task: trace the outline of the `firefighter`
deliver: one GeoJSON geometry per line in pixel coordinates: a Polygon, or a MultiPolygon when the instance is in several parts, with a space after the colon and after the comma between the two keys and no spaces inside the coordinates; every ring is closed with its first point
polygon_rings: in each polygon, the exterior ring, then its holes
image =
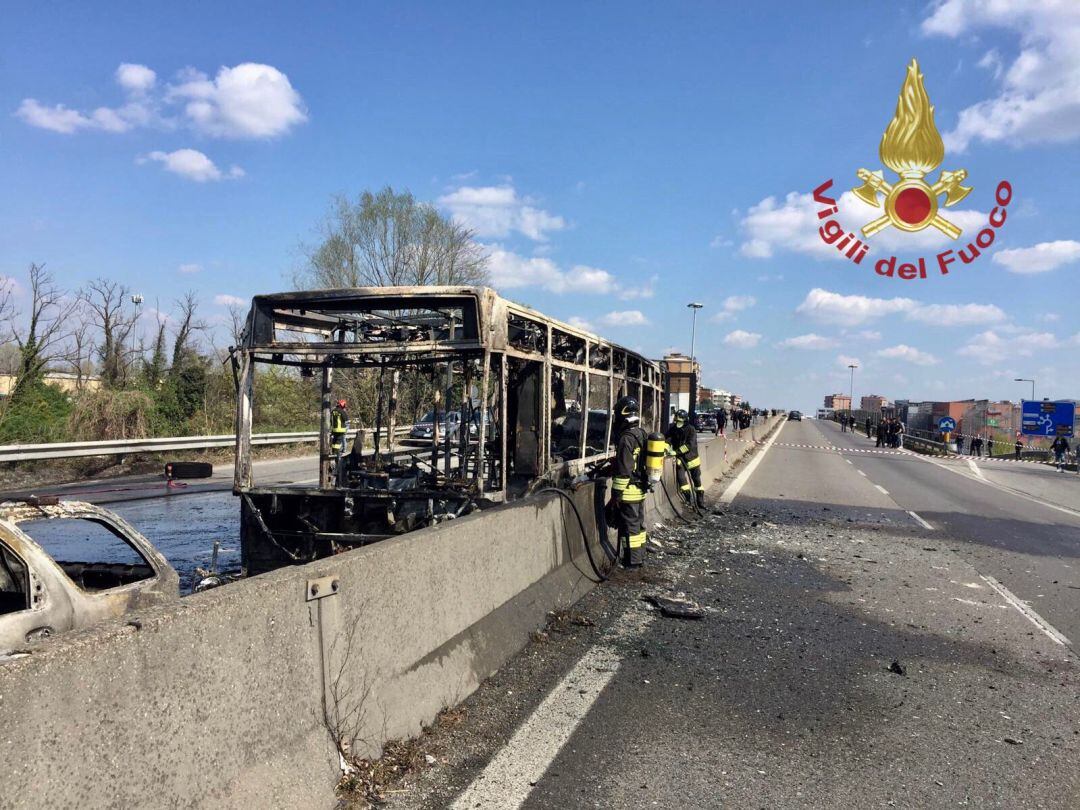
{"type": "Polygon", "coordinates": [[[704,508],[704,488],[702,484],[700,466],[701,462],[697,450],[697,435],[686,410],[680,409],[674,414],[674,418],[665,435],[670,453],[678,457],[681,463],[676,466],[677,478],[682,496],[690,503],[696,502],[699,507],[704,508]]]}
{"type": "Polygon", "coordinates": [[[339,399],[330,414],[330,449],[335,461],[339,463],[345,444],[348,421],[347,400],[339,399]]]}
{"type": "Polygon", "coordinates": [[[645,501],[646,493],[650,488],[648,475],[645,467],[646,459],[647,434],[639,425],[639,405],[636,397],[624,396],[615,403],[614,418],[614,428],[616,437],[616,448],[612,494],[617,506],[617,528],[623,551],[623,565],[627,567],[638,567],[644,563],[646,554],[645,501]]]}

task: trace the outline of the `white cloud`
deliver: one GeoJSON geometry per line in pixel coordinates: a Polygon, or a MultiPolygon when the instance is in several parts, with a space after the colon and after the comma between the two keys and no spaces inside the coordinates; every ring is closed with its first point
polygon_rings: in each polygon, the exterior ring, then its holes
{"type": "Polygon", "coordinates": [[[122,63],[113,76],[125,95],[124,103],[117,107],[99,107],[88,114],[59,104],[48,106],[30,97],[22,101],[15,115],[29,125],[69,135],[80,130],[96,130],[118,133],[150,125],[172,130],[178,125],[177,117],[201,135],[234,138],[269,138],[285,134],[295,125],[307,121],[302,100],[283,73],[269,65],[249,63],[221,68],[214,80],[190,67],[182,72],[180,83],[158,90],[156,73],[146,65],[122,63]],[[171,116],[163,115],[161,109],[171,104],[171,116]]]}
{"type": "Polygon", "coordinates": [[[980,28],[1001,28],[1018,37],[1019,49],[1015,58],[1006,68],[996,55],[986,54],[978,64],[995,70],[995,77],[1000,83],[997,95],[961,110],[956,128],[944,135],[946,147],[951,150],[964,150],[974,139],[989,142],[1002,141],[1012,144],[1067,142],[1080,137],[1080,4],[1072,0],[939,0],[922,24],[924,33],[955,38],[968,35],[980,28]]]}
{"type": "Polygon", "coordinates": [[[561,270],[555,262],[545,257],[526,257],[495,245],[487,247],[489,261],[488,268],[492,284],[497,289],[506,290],[524,287],[539,287],[555,293],[613,294],[618,288],[615,277],[608,271],[579,264],[566,271],[561,270]]]}
{"type": "Polygon", "coordinates": [[[219,294],[214,296],[214,304],[221,306],[244,306],[248,303],[245,299],[229,294],[219,294]]]}
{"type": "Polygon", "coordinates": [[[839,342],[835,339],[815,334],[814,332],[782,340],[778,345],[783,348],[790,348],[806,350],[822,350],[836,347],[839,342]]]}
{"type": "Polygon", "coordinates": [[[1050,333],[1029,331],[1022,328],[1011,330],[1012,336],[1004,337],[996,331],[988,330],[978,334],[969,340],[966,345],[957,350],[958,355],[972,358],[982,365],[995,365],[1019,356],[1028,357],[1041,350],[1057,348],[1061,345],[1056,336],[1050,333]]]}
{"type": "Polygon", "coordinates": [[[758,345],[762,336],[761,334],[740,330],[734,330],[726,335],[723,339],[723,344],[743,348],[752,348],[758,345]]]}
{"type": "Polygon", "coordinates": [[[809,292],[804,300],[796,309],[797,313],[806,315],[821,322],[838,324],[846,326],[855,326],[886,315],[909,311],[918,306],[918,302],[912,299],[899,297],[889,299],[875,298],[858,295],[845,295],[828,291],[820,288],[814,288],[809,292]]]}
{"type": "Polygon", "coordinates": [[[895,314],[902,314],[909,320],[939,326],[959,326],[995,323],[1006,320],[1006,315],[997,305],[971,304],[935,304],[925,305],[914,299],[899,297],[887,299],[856,295],[845,295],[814,287],[795,311],[823,323],[857,326],[872,320],[895,314]]]}
{"type": "Polygon", "coordinates": [[[882,337],[882,333],[875,330],[862,330],[851,335],[856,339],[866,341],[879,341],[882,337]]]}
{"type": "Polygon", "coordinates": [[[1056,241],[1039,243],[1031,247],[1000,250],[993,255],[992,261],[1003,266],[1012,273],[1029,274],[1047,272],[1080,259],[1080,242],[1073,240],[1058,240],[1056,241]]]}
{"type": "Polygon", "coordinates": [[[932,304],[920,306],[907,312],[907,319],[938,326],[960,326],[979,325],[1000,322],[1006,320],[1006,314],[997,305],[969,304],[932,304]]]}
{"type": "Polygon", "coordinates": [[[195,274],[201,272],[202,266],[196,263],[185,263],[178,266],[178,272],[182,274],[195,274]]]}
{"type": "Polygon", "coordinates": [[[146,93],[156,84],[156,72],[144,65],[138,64],[122,63],[117,69],[115,76],[117,83],[126,90],[136,93],[146,93]]]}
{"type": "Polygon", "coordinates": [[[71,134],[83,129],[113,132],[124,132],[131,126],[115,111],[108,108],[99,108],[87,115],[59,104],[49,107],[42,105],[36,99],[28,98],[22,101],[15,115],[29,125],[39,128],[63,134],[71,134]]]}
{"type": "Polygon", "coordinates": [[[595,329],[591,322],[586,319],[579,316],[573,316],[566,320],[568,324],[584,331],[594,332],[595,329]]]}
{"type": "Polygon", "coordinates": [[[858,357],[855,357],[842,354],[837,356],[835,361],[837,366],[846,369],[850,364],[859,367],[863,366],[858,357]]]}
{"type": "Polygon", "coordinates": [[[630,310],[626,311],[613,311],[603,316],[600,320],[601,324],[610,327],[624,327],[645,326],[650,324],[649,320],[641,311],[635,310],[630,310]]]}
{"type": "Polygon", "coordinates": [[[730,319],[734,318],[737,313],[752,307],[757,304],[757,300],[754,296],[746,295],[734,295],[726,297],[721,305],[721,309],[710,318],[712,322],[720,323],[730,319]]]}
{"type": "Polygon", "coordinates": [[[563,230],[566,226],[565,220],[561,217],[535,207],[531,198],[519,196],[515,188],[509,185],[478,187],[463,186],[439,198],[437,203],[450,212],[454,219],[472,230],[481,238],[504,238],[516,232],[536,241],[545,241],[549,232],[563,230]]]}
{"type": "Polygon", "coordinates": [[[731,312],[738,312],[752,307],[757,304],[757,299],[753,296],[749,295],[734,295],[726,297],[722,305],[724,310],[731,312]]]}
{"type": "Polygon", "coordinates": [[[263,139],[284,135],[296,125],[308,120],[302,100],[285,74],[270,65],[255,63],[244,63],[233,67],[221,67],[213,80],[199,71],[186,70],[182,83],[169,88],[167,99],[184,103],[184,114],[196,131],[214,137],[263,139]]]}
{"type": "Polygon", "coordinates": [[[876,352],[877,356],[889,359],[899,359],[917,365],[921,365],[925,366],[938,364],[939,360],[934,355],[927,353],[905,344],[900,344],[896,346],[880,350],[876,352]]]}
{"type": "Polygon", "coordinates": [[[1061,316],[1057,313],[1046,312],[1041,314],[1037,316],[1037,320],[1049,323],[1059,321],[1061,316]]]}
{"type": "MultiPolygon", "coordinates": [[[[747,258],[770,258],[780,250],[847,261],[847,257],[834,247],[823,242],[818,231],[822,223],[817,214],[824,207],[815,202],[811,193],[789,192],[782,202],[772,195],[749,209],[740,222],[743,239],[740,251],[747,258]]],[[[866,239],[872,251],[929,250],[954,245],[955,241],[933,228],[911,233],[888,228],[866,239]]],[[[846,189],[837,199],[838,211],[833,217],[848,231],[861,238],[860,229],[882,213],[882,209],[869,206],[846,189]]],[[[956,209],[942,209],[942,215],[970,235],[986,225],[987,215],[976,210],[956,209]]],[[[842,187],[830,189],[827,194],[841,193],[842,187]]],[[[852,176],[852,187],[859,182],[852,176]]]]}
{"type": "Polygon", "coordinates": [[[137,159],[138,163],[143,164],[151,161],[163,163],[165,170],[196,182],[218,181],[224,179],[235,179],[245,176],[244,170],[237,166],[232,166],[227,172],[223,172],[203,153],[197,150],[185,148],[169,152],[155,151],[137,159]]]}
{"type": "Polygon", "coordinates": [[[620,299],[625,300],[650,299],[654,297],[655,293],[655,286],[660,277],[653,275],[641,287],[632,287],[620,289],[618,294],[620,299]]]}

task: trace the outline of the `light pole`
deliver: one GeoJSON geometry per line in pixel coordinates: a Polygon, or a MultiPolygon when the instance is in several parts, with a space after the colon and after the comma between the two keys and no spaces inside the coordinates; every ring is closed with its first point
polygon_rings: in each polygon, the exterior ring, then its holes
{"type": "Polygon", "coordinates": [[[850,364],[847,366],[850,370],[850,377],[849,400],[849,414],[853,413],[853,384],[854,370],[858,368],[857,364],[850,364]]]}
{"type": "Polygon", "coordinates": [[[690,406],[688,410],[692,413],[696,413],[697,383],[697,376],[695,372],[696,326],[696,321],[697,311],[703,307],[703,304],[696,302],[692,302],[686,305],[693,310],[692,320],[691,347],[691,382],[692,382],[690,394],[690,406]]]}
{"type": "Polygon", "coordinates": [[[1014,378],[1014,381],[1021,382],[1030,382],[1032,391],[1031,396],[1031,400],[1034,401],[1035,399],[1035,380],[1026,378],[1014,378]]]}
{"type": "Polygon", "coordinates": [[[140,294],[134,294],[129,298],[134,307],[134,318],[132,326],[132,331],[131,352],[132,358],[131,363],[134,364],[136,351],[136,344],[138,327],[139,309],[145,298],[140,294]]]}

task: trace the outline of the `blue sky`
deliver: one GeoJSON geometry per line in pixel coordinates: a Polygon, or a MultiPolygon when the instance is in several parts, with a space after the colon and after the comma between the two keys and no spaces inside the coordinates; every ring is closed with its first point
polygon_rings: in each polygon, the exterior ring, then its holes
{"type": "MultiPolygon", "coordinates": [[[[391,185],[433,202],[473,227],[490,254],[496,286],[509,296],[655,355],[689,345],[688,300],[702,301],[697,347],[707,383],[738,391],[757,404],[812,409],[826,392],[847,389],[847,362],[857,358],[856,392],[915,398],[1019,397],[1015,376],[1038,376],[1040,396],[1080,397],[1080,198],[1070,184],[1080,168],[1080,3],[949,0],[943,3],[878,4],[544,3],[138,4],[106,12],[80,4],[24,4],[5,11],[0,50],[0,274],[21,280],[30,261],[44,262],[72,289],[97,276],[115,277],[163,306],[189,289],[199,292],[206,317],[222,317],[226,299],[284,288],[332,195],[391,185]],[[967,168],[973,193],[957,207],[965,245],[992,207],[994,186],[1007,178],[1016,190],[1006,223],[988,254],[947,276],[903,282],[836,258],[817,241],[809,191],[830,177],[839,193],[856,185],[855,169],[880,167],[877,148],[911,57],[918,58],[947,148],[943,168],[967,168]]],[[[927,231],[905,241],[895,232],[881,234],[870,255],[930,256],[947,246],[927,231]]],[[[845,224],[854,230],[877,214],[847,207],[845,224]]]]}

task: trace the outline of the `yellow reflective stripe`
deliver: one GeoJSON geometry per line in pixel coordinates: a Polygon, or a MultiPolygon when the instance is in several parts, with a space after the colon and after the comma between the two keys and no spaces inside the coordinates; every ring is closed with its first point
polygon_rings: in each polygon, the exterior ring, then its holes
{"type": "Polygon", "coordinates": [[[691,490],[691,485],[689,484],[684,484],[680,486],[680,490],[687,491],[691,490]]]}
{"type": "Polygon", "coordinates": [[[629,484],[629,476],[617,476],[613,478],[612,489],[615,490],[624,490],[629,484]]]}
{"type": "Polygon", "coordinates": [[[641,547],[646,544],[647,536],[647,532],[643,531],[637,534],[630,535],[628,539],[628,544],[631,549],[641,547]]]}
{"type": "Polygon", "coordinates": [[[635,488],[629,488],[622,493],[621,498],[622,501],[628,503],[634,503],[643,501],[645,497],[645,494],[635,488]]]}
{"type": "Polygon", "coordinates": [[[696,457],[686,463],[688,469],[695,469],[699,467],[701,463],[701,459],[696,457]]]}
{"type": "Polygon", "coordinates": [[[680,446],[679,451],[679,452],[683,453],[687,453],[691,450],[690,449],[687,444],[686,446],[685,444],[680,446]]]}

